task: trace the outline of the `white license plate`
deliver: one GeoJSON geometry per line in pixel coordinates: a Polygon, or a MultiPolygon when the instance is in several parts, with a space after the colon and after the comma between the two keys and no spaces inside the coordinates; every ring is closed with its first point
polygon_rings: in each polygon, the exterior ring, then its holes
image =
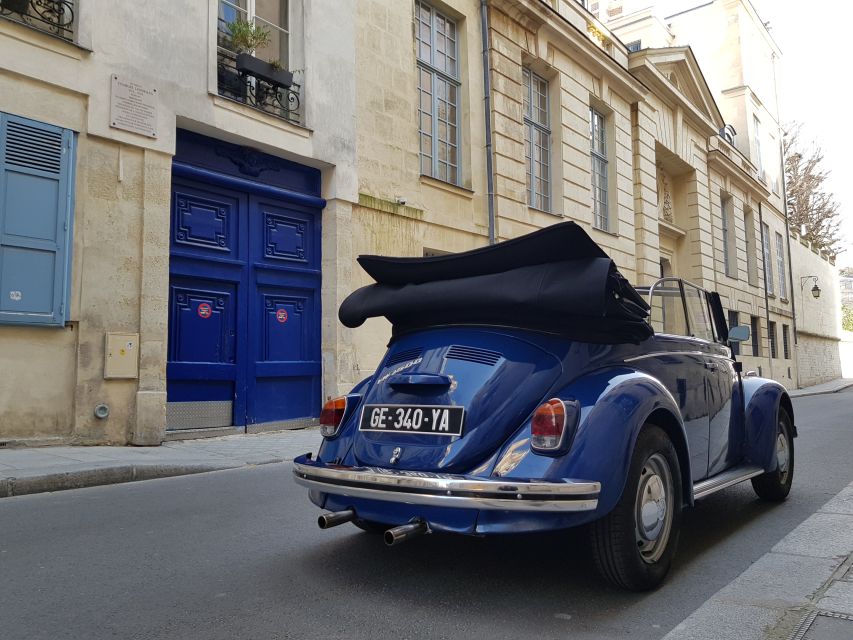
{"type": "Polygon", "coordinates": [[[461,436],[464,418],[464,408],[456,406],[386,405],[369,404],[363,407],[360,423],[359,430],[363,431],[437,435],[446,436],[461,436]]]}

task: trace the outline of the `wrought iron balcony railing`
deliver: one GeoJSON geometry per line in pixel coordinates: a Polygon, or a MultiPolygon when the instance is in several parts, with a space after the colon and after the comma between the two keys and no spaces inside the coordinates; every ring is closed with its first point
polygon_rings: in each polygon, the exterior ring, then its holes
{"type": "Polygon", "coordinates": [[[300,100],[300,86],[296,84],[284,85],[271,82],[264,78],[254,75],[238,68],[237,61],[237,54],[220,46],[218,50],[218,93],[227,98],[241,102],[261,111],[271,114],[297,124],[301,123],[300,100]]]}
{"type": "Polygon", "coordinates": [[[0,0],[0,17],[22,24],[47,33],[68,41],[74,41],[75,5],[75,0],[0,0]]]}

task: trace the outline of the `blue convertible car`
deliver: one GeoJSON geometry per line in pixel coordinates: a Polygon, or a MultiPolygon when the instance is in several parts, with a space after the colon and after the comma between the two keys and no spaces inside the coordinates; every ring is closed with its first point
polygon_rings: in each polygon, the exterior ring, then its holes
{"type": "Polygon", "coordinates": [[[727,327],[719,296],[676,278],[665,278],[648,287],[632,288],[607,256],[575,223],[567,222],[493,246],[463,253],[422,259],[361,256],[358,261],[376,282],[349,295],[338,313],[344,325],[356,327],[369,317],[386,316],[394,327],[389,347],[375,374],[324,407],[320,420],[323,442],[316,457],[307,454],[294,460],[295,481],[309,488],[311,501],[328,511],[318,519],[323,529],[350,521],[364,530],[382,532],[389,546],[432,531],[482,536],[587,527],[598,569],[613,583],[633,591],[653,588],[665,578],[675,552],[682,509],[703,496],[749,479],[760,498],[777,501],[786,498],[792,482],[796,430],[790,398],[779,383],[742,373],[727,344],[748,339],[748,327],[727,327]]]}

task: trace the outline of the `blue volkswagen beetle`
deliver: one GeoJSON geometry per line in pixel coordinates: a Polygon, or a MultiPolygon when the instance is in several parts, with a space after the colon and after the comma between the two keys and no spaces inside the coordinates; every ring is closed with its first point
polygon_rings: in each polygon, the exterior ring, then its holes
{"type": "Polygon", "coordinates": [[[429,258],[359,257],[359,262],[376,282],[349,295],[338,313],[345,326],[357,327],[370,317],[385,316],[394,328],[386,355],[372,376],[358,384],[348,395],[327,402],[320,418],[323,441],[316,458],[309,453],[294,460],[295,480],[309,489],[311,501],[328,512],[318,518],[321,529],[349,522],[366,531],[383,532],[388,546],[432,532],[491,535],[559,530],[586,525],[600,573],[617,585],[632,590],[652,589],[664,579],[675,553],[682,511],[697,499],[749,479],[760,498],[779,502],[788,495],[793,477],[795,428],[791,402],[783,386],[771,380],[743,374],[728,344],[748,339],[749,327],[727,327],[719,296],[677,278],[664,278],[648,287],[632,288],[600,247],[578,226],[568,221],[501,244],[463,253],[429,258]]]}

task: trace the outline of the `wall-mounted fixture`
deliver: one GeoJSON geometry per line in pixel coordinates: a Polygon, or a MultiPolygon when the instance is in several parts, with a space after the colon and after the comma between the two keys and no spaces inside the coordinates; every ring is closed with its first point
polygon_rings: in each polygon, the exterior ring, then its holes
{"type": "Polygon", "coordinates": [[[801,289],[802,291],[807,280],[811,278],[813,281],[813,287],[811,288],[811,292],[814,298],[819,298],[821,294],[821,290],[818,285],[818,281],[817,276],[808,275],[810,276],[803,276],[800,278],[801,282],[801,289]]]}

